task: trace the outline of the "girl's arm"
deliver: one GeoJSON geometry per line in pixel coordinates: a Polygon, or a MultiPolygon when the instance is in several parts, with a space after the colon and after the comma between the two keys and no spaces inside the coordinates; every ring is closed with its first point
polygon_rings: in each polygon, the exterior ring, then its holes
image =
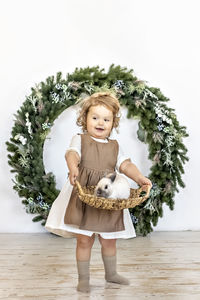
{"type": "Polygon", "coordinates": [[[71,184],[74,185],[76,179],[79,174],[79,171],[78,166],[80,162],[80,158],[77,152],[72,150],[69,150],[65,155],[65,157],[69,171],[69,179],[71,184]]]}
{"type": "Polygon", "coordinates": [[[142,175],[142,174],[136,166],[136,165],[129,161],[130,160],[125,160],[125,161],[121,163],[119,171],[127,176],[133,180],[140,186],[144,185],[148,185],[152,186],[152,184],[150,180],[146,177],[142,175]]]}

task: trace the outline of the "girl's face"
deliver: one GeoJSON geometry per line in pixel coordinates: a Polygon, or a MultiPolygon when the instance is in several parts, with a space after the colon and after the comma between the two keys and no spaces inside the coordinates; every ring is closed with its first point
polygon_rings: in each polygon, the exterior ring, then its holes
{"type": "Polygon", "coordinates": [[[95,106],[91,106],[88,112],[87,117],[87,130],[90,135],[96,138],[104,139],[109,136],[112,129],[113,121],[113,112],[109,109],[102,105],[99,105],[95,106]]]}

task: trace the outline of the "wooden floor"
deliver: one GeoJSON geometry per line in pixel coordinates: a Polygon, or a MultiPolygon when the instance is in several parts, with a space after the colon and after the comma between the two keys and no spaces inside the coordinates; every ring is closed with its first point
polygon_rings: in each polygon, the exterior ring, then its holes
{"type": "Polygon", "coordinates": [[[200,232],[184,231],[186,232],[156,232],[152,233],[146,237],[138,237],[126,240],[120,239],[117,241],[118,249],[118,272],[131,280],[131,286],[124,286],[105,282],[104,277],[104,271],[101,256],[100,246],[97,237],[93,247],[91,261],[91,293],[88,295],[76,291],[77,279],[77,275],[75,255],[76,241],[73,237],[66,239],[49,233],[39,234],[0,234],[0,299],[7,299],[12,300],[21,299],[25,300],[34,299],[40,300],[107,299],[113,300],[136,299],[200,299],[200,232]]]}

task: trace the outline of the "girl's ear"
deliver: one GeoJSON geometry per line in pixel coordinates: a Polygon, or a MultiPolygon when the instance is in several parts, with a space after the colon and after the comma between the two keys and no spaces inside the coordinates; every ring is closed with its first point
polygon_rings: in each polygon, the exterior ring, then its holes
{"type": "Polygon", "coordinates": [[[109,179],[112,181],[110,182],[114,182],[114,181],[116,177],[116,173],[117,172],[113,173],[109,176],[109,179]]]}

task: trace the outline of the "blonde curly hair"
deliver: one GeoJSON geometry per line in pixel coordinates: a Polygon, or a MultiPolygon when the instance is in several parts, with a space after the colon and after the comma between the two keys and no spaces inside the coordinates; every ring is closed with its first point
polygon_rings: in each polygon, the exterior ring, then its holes
{"type": "Polygon", "coordinates": [[[120,104],[118,100],[115,95],[110,92],[96,92],[91,95],[80,102],[81,108],[76,124],[81,127],[82,127],[83,132],[87,132],[87,115],[91,106],[103,105],[104,106],[113,112],[113,122],[111,132],[113,128],[117,128],[119,126],[120,114],[119,116],[120,108],[120,104]]]}

